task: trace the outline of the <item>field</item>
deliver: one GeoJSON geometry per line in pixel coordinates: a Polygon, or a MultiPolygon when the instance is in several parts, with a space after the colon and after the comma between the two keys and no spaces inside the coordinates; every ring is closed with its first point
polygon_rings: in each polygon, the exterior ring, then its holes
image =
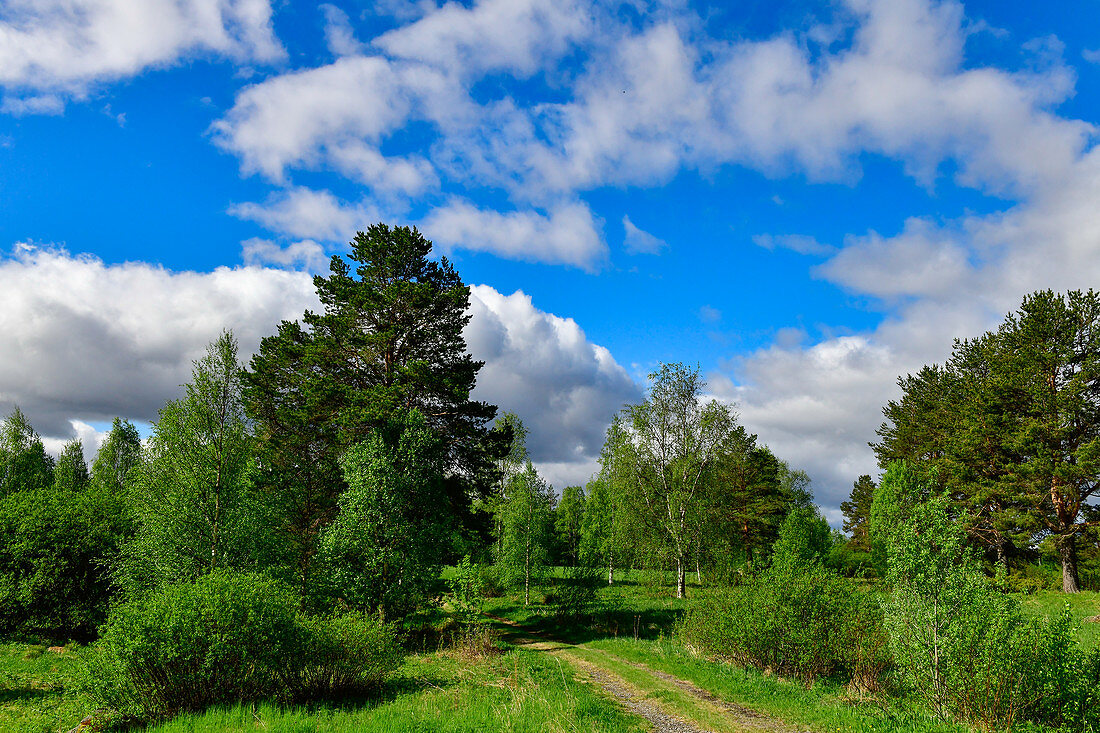
{"type": "MultiPolygon", "coordinates": [[[[159,733],[257,730],[298,732],[329,731],[596,731],[608,733],[653,730],[743,730],[747,721],[771,731],[964,732],[964,727],[936,723],[923,711],[857,694],[825,681],[809,687],[754,670],[745,670],[700,658],[670,635],[677,618],[706,588],[689,587],[689,599],[676,601],[658,578],[638,573],[620,575],[616,586],[599,591],[611,610],[600,619],[596,629],[551,620],[541,594],[529,608],[517,596],[503,596],[486,602],[500,651],[489,653],[472,648],[440,648],[436,640],[424,642],[374,698],[321,705],[284,708],[269,704],[249,705],[185,715],[147,730],[159,733]]],[[[58,651],[24,639],[0,645],[0,731],[36,733],[68,731],[91,711],[76,689],[82,648],[75,644],[58,651]]],[[[1067,606],[1076,622],[1098,614],[1100,594],[1086,592],[1070,598],[1053,592],[1021,597],[1030,613],[1049,615],[1067,606]]],[[[1100,624],[1083,622],[1078,636],[1090,648],[1100,643],[1100,624]]]]}

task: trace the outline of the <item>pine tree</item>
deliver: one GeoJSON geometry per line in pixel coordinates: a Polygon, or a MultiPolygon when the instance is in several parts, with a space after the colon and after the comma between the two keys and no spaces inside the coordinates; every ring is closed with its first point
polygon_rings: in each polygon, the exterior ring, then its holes
{"type": "Polygon", "coordinates": [[[869,475],[861,475],[853,484],[853,488],[848,500],[841,503],[840,508],[844,517],[843,529],[849,533],[853,546],[867,552],[870,548],[868,533],[870,511],[876,485],[869,475]]]}
{"type": "Polygon", "coordinates": [[[496,407],[469,399],[481,364],[468,355],[462,330],[469,321],[469,291],[445,257],[437,262],[428,259],[432,245],[414,228],[376,225],[356,235],[347,258],[333,257],[329,275],[313,278],[323,312],[305,312],[301,322],[281,322],[275,335],[264,339],[245,378],[247,410],[258,425],[260,481],[283,519],[275,530],[285,537],[303,588],[310,584],[310,569],[320,533],[337,515],[339,498],[346,487],[339,457],[405,413],[415,409],[443,442],[448,504],[455,513],[465,515],[474,496],[487,493],[493,484],[495,450],[499,448],[487,429],[496,407]]]}

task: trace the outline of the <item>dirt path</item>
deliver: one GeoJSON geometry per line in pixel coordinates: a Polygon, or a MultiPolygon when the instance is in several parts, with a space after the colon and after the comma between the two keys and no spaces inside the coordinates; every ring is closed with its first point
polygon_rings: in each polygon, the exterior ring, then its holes
{"type": "Polygon", "coordinates": [[[688,681],[639,663],[627,660],[605,651],[552,639],[524,629],[514,622],[497,616],[490,616],[495,620],[517,630],[509,635],[509,641],[523,648],[550,654],[572,666],[581,678],[596,684],[630,711],[650,722],[657,733],[805,733],[806,729],[792,726],[781,720],[722,699],[688,681]],[[625,668],[631,671],[629,680],[615,670],[625,668]]]}

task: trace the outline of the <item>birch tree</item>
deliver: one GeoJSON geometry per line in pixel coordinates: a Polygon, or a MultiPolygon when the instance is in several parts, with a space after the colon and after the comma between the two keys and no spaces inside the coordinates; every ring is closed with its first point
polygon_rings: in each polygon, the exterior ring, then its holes
{"type": "Polygon", "coordinates": [[[684,598],[686,565],[695,547],[703,509],[703,488],[710,469],[737,427],[735,417],[729,407],[715,400],[703,401],[702,396],[706,385],[698,370],[679,364],[663,364],[650,376],[650,395],[643,403],[627,407],[608,432],[608,441],[615,472],[626,485],[631,495],[630,504],[643,522],[668,543],[668,548],[676,563],[676,596],[684,598]]]}
{"type": "Polygon", "coordinates": [[[500,526],[502,531],[498,561],[505,583],[523,583],[525,605],[529,605],[531,585],[540,578],[548,564],[552,537],[553,490],[537,473],[529,461],[525,471],[514,476],[509,483],[506,496],[500,507],[500,526]]]}
{"type": "Polygon", "coordinates": [[[194,365],[191,381],[183,398],[167,404],[161,411],[146,450],[131,482],[133,510],[138,520],[137,535],[127,548],[123,568],[124,583],[134,589],[194,577],[222,566],[239,566],[246,562],[250,531],[246,524],[250,450],[248,428],[243,409],[236,340],[225,332],[194,365]]]}

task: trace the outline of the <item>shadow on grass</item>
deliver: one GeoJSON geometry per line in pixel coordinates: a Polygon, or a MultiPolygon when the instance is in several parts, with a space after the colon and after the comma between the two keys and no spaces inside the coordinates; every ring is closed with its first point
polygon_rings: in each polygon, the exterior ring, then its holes
{"type": "Polygon", "coordinates": [[[532,632],[571,643],[578,644],[600,639],[624,637],[642,639],[655,639],[671,634],[684,613],[683,609],[651,609],[597,608],[590,612],[577,614],[571,617],[554,616],[548,606],[536,606],[524,607],[521,603],[494,607],[492,614],[516,620],[517,627],[495,620],[491,622],[492,626],[508,635],[520,632],[532,632]]]}
{"type": "Polygon", "coordinates": [[[58,690],[51,688],[42,688],[21,686],[19,687],[0,687],[0,704],[13,703],[28,703],[57,694],[58,690]]]}

